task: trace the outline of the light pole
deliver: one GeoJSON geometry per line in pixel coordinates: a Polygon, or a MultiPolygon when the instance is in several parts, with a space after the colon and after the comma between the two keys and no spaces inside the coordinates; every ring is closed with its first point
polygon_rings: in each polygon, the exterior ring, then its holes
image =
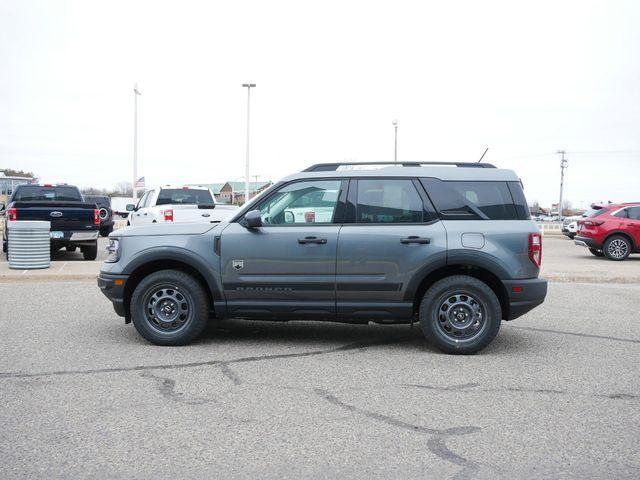
{"type": "Polygon", "coordinates": [[[247,88],[247,116],[246,139],[246,154],[245,177],[245,203],[249,201],[250,193],[250,189],[249,185],[250,179],[250,170],[249,166],[250,162],[250,92],[251,88],[255,88],[257,84],[247,83],[241,85],[243,88],[247,88]]]}
{"type": "Polygon", "coordinates": [[[138,118],[137,97],[142,93],[138,90],[138,86],[136,82],[133,89],[134,97],[134,119],[133,160],[133,179],[132,188],[134,203],[136,203],[137,199],[137,186],[138,177],[137,166],[138,134],[137,136],[138,128],[138,118]]]}
{"type": "Polygon", "coordinates": [[[392,125],[393,123],[395,133],[394,140],[394,163],[397,163],[397,140],[398,126],[398,122],[397,120],[393,120],[392,125]]]}
{"type": "Polygon", "coordinates": [[[562,156],[561,157],[560,165],[561,169],[560,190],[558,209],[559,220],[563,220],[562,210],[563,194],[564,178],[565,172],[568,166],[568,161],[565,157],[566,151],[560,149],[557,153],[562,156]]]}

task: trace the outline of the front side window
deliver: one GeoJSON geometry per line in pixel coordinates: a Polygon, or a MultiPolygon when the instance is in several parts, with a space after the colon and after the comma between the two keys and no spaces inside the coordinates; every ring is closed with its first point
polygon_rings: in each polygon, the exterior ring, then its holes
{"type": "Polygon", "coordinates": [[[138,201],[136,205],[136,209],[143,208],[148,197],[150,192],[148,191],[146,191],[138,201]]]}
{"type": "Polygon", "coordinates": [[[260,208],[263,224],[279,225],[290,224],[329,224],[333,222],[341,186],[341,180],[318,180],[316,181],[305,181],[292,183],[284,186],[267,199],[260,208]]]}
{"type": "Polygon", "coordinates": [[[411,180],[399,179],[395,180],[389,179],[374,179],[370,180],[359,180],[357,187],[356,223],[422,223],[424,210],[421,198],[411,180]]]}

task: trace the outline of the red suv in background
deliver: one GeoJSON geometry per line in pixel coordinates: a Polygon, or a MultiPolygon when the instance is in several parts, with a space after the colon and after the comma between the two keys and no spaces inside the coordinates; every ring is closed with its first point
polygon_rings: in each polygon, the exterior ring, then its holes
{"type": "Polygon", "coordinates": [[[626,259],[631,253],[640,253],[640,202],[633,203],[615,204],[600,207],[593,206],[578,222],[578,231],[573,241],[578,245],[587,247],[592,254],[598,256],[605,256],[609,259],[618,261],[626,259]]]}

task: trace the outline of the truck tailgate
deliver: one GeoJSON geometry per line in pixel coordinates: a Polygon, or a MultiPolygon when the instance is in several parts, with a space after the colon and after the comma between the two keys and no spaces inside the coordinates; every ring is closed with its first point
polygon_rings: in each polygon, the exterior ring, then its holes
{"type": "Polygon", "coordinates": [[[12,205],[17,209],[18,220],[42,220],[51,222],[51,231],[72,231],[93,230],[99,228],[94,222],[94,215],[95,205],[90,203],[68,202],[58,202],[44,201],[42,202],[16,202],[12,205]]]}

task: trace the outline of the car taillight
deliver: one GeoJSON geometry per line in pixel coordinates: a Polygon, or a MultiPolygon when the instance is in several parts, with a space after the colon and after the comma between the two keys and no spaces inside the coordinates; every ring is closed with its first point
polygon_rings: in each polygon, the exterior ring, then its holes
{"type": "Polygon", "coordinates": [[[529,242],[528,251],[530,260],[540,269],[542,257],[542,238],[541,234],[537,233],[530,233],[529,238],[529,242]]]}
{"type": "Polygon", "coordinates": [[[164,210],[164,221],[169,222],[173,222],[174,217],[173,216],[173,209],[166,209],[168,210],[164,210]]]}
{"type": "Polygon", "coordinates": [[[584,222],[583,220],[583,225],[592,226],[599,226],[603,224],[605,222],[602,220],[585,220],[584,222]]]}
{"type": "Polygon", "coordinates": [[[100,222],[99,209],[94,209],[94,225],[100,225],[100,222]]]}
{"type": "Polygon", "coordinates": [[[9,208],[8,213],[8,217],[9,221],[17,221],[17,208],[9,208]]]}

